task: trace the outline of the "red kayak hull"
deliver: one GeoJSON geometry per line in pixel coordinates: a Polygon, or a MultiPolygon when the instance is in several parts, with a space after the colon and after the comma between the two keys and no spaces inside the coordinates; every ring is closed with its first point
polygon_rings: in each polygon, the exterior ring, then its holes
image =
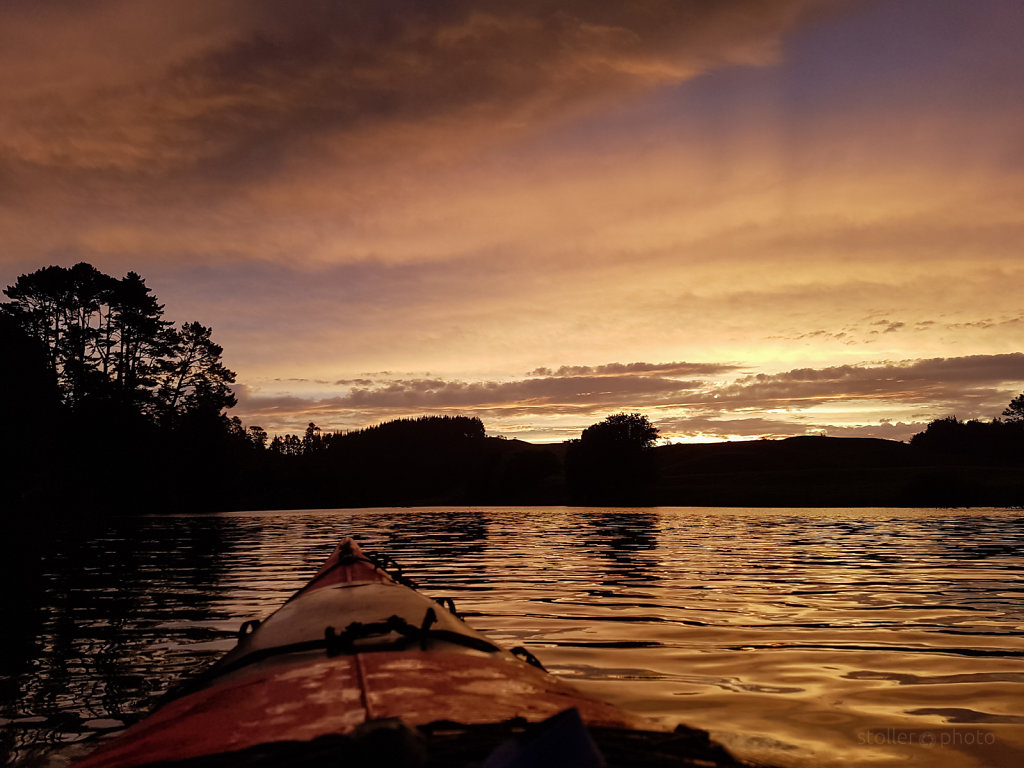
{"type": "Polygon", "coordinates": [[[519,717],[535,723],[575,706],[587,724],[623,728],[644,725],[609,704],[582,696],[577,690],[540,670],[514,661],[493,661],[460,654],[425,654],[418,652],[380,652],[283,667],[277,672],[215,686],[170,703],[80,764],[80,768],[132,766],[237,751],[269,742],[308,741],[327,734],[349,734],[368,721],[398,718],[411,726],[446,720],[467,725],[499,722],[519,717]]]}
{"type": "Polygon", "coordinates": [[[78,768],[122,768],[234,752],[273,742],[303,742],[331,734],[349,734],[369,722],[396,718],[413,727],[444,721],[465,724],[496,723],[518,718],[537,723],[569,708],[576,708],[587,725],[626,729],[653,729],[656,725],[579,692],[569,684],[487,642],[447,610],[395,580],[363,554],[353,540],[345,538],[309,584],[240,642],[194,689],[170,701],[77,764],[78,768]],[[368,619],[378,622],[388,617],[373,614],[378,603],[386,613],[405,610],[412,625],[426,612],[443,632],[426,631],[413,649],[407,643],[381,649],[382,637],[362,648],[357,644],[340,652],[328,643],[326,655],[314,634],[335,635],[334,626],[351,628],[368,619]]]}

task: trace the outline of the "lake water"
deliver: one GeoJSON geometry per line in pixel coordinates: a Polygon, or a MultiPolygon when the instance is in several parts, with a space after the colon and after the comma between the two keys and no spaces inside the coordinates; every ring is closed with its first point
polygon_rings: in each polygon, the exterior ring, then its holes
{"type": "Polygon", "coordinates": [[[16,647],[0,669],[0,747],[15,765],[60,766],[143,714],[163,691],[231,648],[240,622],[268,615],[311,576],[342,535],[351,534],[370,552],[387,553],[431,596],[452,596],[469,623],[505,645],[526,645],[553,671],[592,693],[639,713],[706,729],[740,756],[791,766],[1024,766],[1024,512],[1017,510],[775,509],[661,508],[655,509],[507,508],[344,510],[120,518],[89,542],[56,542],[43,564],[37,606],[7,625],[16,647]]]}

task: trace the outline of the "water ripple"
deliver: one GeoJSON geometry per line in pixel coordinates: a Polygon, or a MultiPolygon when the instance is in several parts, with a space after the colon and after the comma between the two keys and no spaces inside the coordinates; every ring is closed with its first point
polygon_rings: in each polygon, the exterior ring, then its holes
{"type": "Polygon", "coordinates": [[[453,596],[470,623],[506,645],[526,644],[549,668],[593,693],[650,716],[707,728],[745,757],[792,766],[1016,765],[1024,762],[1024,599],[1024,513],[1012,510],[806,510],[482,508],[478,509],[343,510],[119,519],[93,542],[57,542],[38,576],[39,603],[14,623],[18,649],[0,668],[0,747],[25,765],[58,766],[141,716],[165,690],[230,649],[241,621],[266,616],[306,582],[342,535],[352,534],[370,550],[389,553],[432,596],[453,596]]]}

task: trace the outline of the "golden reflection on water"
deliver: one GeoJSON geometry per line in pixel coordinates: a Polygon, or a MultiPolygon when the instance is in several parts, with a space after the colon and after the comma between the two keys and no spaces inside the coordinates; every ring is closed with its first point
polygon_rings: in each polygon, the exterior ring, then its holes
{"type": "Polygon", "coordinates": [[[209,517],[141,518],[116,524],[104,540],[48,564],[40,646],[24,673],[4,678],[7,740],[23,755],[31,744],[44,744],[43,759],[57,765],[77,749],[58,746],[131,721],[163,690],[232,646],[239,622],[269,613],[310,577],[341,535],[354,534],[369,551],[387,551],[428,594],[454,597],[469,623],[507,645],[525,644],[552,670],[591,692],[643,714],[708,729],[740,755],[789,766],[1013,766],[1024,764],[1024,512],[1007,510],[816,510],[497,508],[238,513],[209,517]],[[92,571],[68,570],[87,561],[92,571]]]}

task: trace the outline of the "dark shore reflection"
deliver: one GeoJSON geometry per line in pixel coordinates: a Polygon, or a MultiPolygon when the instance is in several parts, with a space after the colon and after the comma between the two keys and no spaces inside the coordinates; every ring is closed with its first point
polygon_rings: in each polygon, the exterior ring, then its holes
{"type": "Polygon", "coordinates": [[[397,560],[400,553],[408,553],[418,560],[436,559],[440,564],[449,559],[481,554],[486,546],[490,519],[485,513],[477,511],[436,510],[426,513],[405,512],[388,536],[386,547],[397,560]]]}
{"type": "Polygon", "coordinates": [[[21,647],[5,648],[3,727],[0,748],[10,755],[28,758],[41,746],[71,743],[104,730],[121,728],[146,712],[173,679],[193,673],[196,661],[190,653],[175,662],[175,649],[225,635],[206,626],[220,618],[212,608],[227,551],[233,546],[231,525],[212,517],[124,518],[111,523],[100,535],[87,541],[57,537],[34,564],[35,572],[22,574],[25,581],[38,583],[40,606],[28,606],[10,626],[20,626],[21,647]],[[162,674],[154,678],[153,669],[159,668],[162,674]]]}
{"type": "Polygon", "coordinates": [[[610,586],[621,586],[641,584],[657,578],[657,560],[655,554],[658,544],[659,517],[655,514],[642,512],[628,512],[614,511],[595,514],[580,514],[580,546],[586,548],[606,561],[606,583],[610,586]]]}

